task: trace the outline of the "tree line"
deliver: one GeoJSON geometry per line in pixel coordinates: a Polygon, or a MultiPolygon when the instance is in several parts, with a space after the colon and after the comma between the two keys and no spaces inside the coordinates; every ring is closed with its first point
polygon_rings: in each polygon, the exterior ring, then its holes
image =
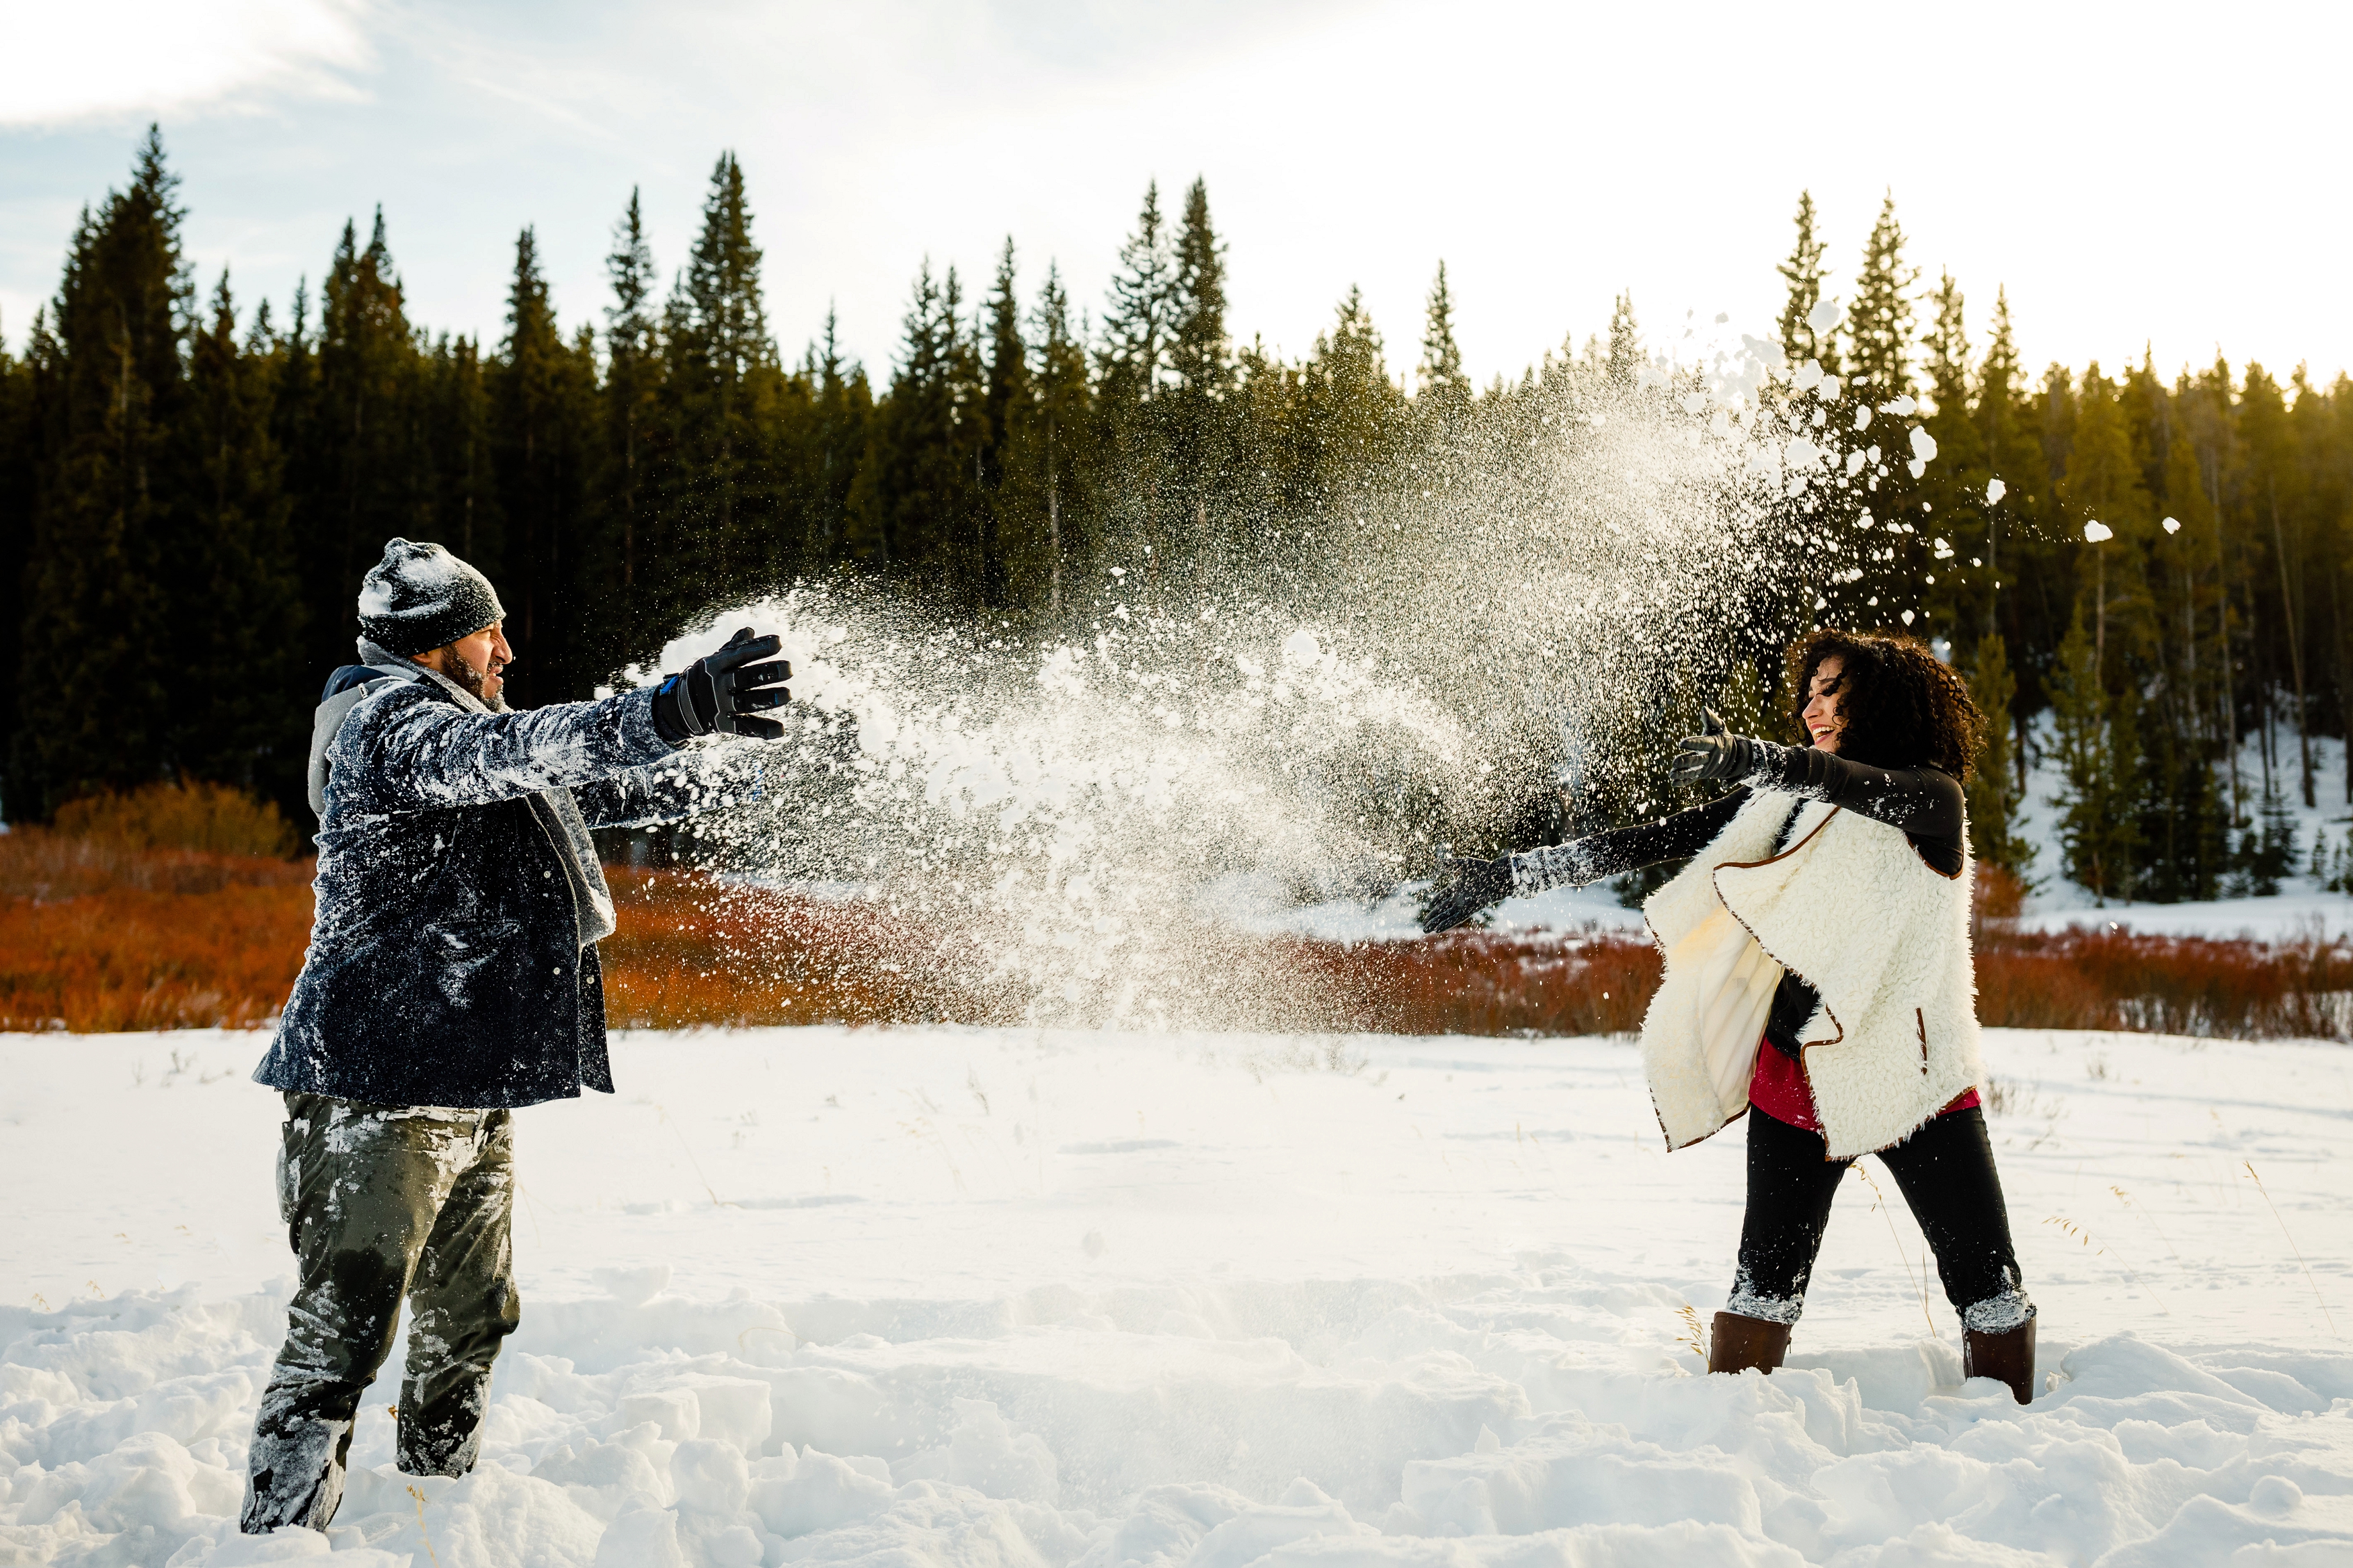
{"type": "MultiPolygon", "coordinates": [[[[87,793],[179,774],[235,784],[299,808],[310,709],[325,671],[351,658],[356,581],[389,535],[443,541],[498,583],[521,653],[510,695],[520,706],[585,696],[718,601],[844,574],[914,590],[953,616],[1050,629],[1072,623],[1097,567],[1116,559],[1153,584],[1312,566],[1318,524],[1418,452],[1519,432],[1565,378],[1632,383],[1645,358],[1630,298],[1617,300],[1607,332],[1479,389],[1464,374],[1441,265],[1410,375],[1391,375],[1382,337],[1353,289],[1306,356],[1291,362],[1229,330],[1226,252],[1198,180],[1169,208],[1150,186],[1099,310],[1075,303],[1053,266],[1025,286],[1010,241],[984,285],[923,266],[890,367],[878,379],[840,348],[831,319],[790,359],[769,322],[743,167],[718,159],[691,247],[666,289],[633,192],[613,227],[608,298],[592,321],[557,321],[533,229],[518,234],[502,334],[489,342],[411,321],[385,222],[347,225],[316,289],[241,309],[228,273],[199,281],[183,253],[175,177],[152,130],[123,187],[84,212],[21,358],[0,353],[0,588],[6,816],[33,820],[87,793]]],[[[2069,779],[2063,866],[2021,867],[2116,897],[2189,898],[2276,879],[2290,853],[2274,801],[2316,791],[2310,737],[2343,734],[2353,643],[2343,610],[2353,546],[2353,387],[2223,363],[2164,380],[2153,363],[2027,371],[2000,293],[1974,339],[1954,279],[1924,288],[1889,199],[1847,290],[1834,296],[1811,198],[1800,198],[1779,334],[1788,375],[1766,393],[1870,441],[1876,412],[1917,409],[1934,452],[1871,450],[1869,474],[1790,504],[1840,513],[1859,545],[1820,563],[1819,616],[1943,638],[2001,731],[1971,804],[1981,857],[2021,865],[2013,824],[2031,746],[2051,746],[2069,779]]],[[[1759,637],[1760,690],[1776,677],[1759,637]]]]}

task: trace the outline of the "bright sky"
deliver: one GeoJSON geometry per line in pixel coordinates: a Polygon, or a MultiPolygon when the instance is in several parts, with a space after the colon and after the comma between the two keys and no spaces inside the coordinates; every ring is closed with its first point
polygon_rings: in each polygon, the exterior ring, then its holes
{"type": "Polygon", "coordinates": [[[245,302],[321,274],[345,218],[383,207],[415,321],[498,338],[515,231],[533,223],[567,327],[603,308],[608,231],[638,184],[663,272],[681,264],[715,155],[733,147],[747,171],[776,335],[792,355],[838,302],[845,343],[879,372],[893,358],[911,280],[925,255],[983,285],[1009,231],[1031,293],[1050,257],[1094,310],[1149,177],[1172,208],[1199,174],[1229,247],[1232,327],[1302,354],[1351,283],[1361,284],[1398,370],[1413,365],[1432,270],[1447,261],[1468,365],[1481,382],[1605,327],[1614,293],[1630,288],[1650,340],[1674,340],[1688,310],[1761,332],[1776,316],[1798,191],[1814,191],[1842,290],[1884,189],[1893,188],[1915,264],[1960,279],[1977,343],[1998,284],[2007,284],[2029,362],[2137,359],[2148,342],[2163,372],[2224,354],[2330,374],[2353,363],[2343,107],[2353,9],[2340,5],[1611,5],[1245,0],[793,4],[280,0],[0,1],[11,70],[0,96],[0,333],[19,347],[36,304],[52,295],[76,212],[123,180],[145,121],[160,119],[191,215],[186,237],[206,289],[225,261],[245,302]]]}

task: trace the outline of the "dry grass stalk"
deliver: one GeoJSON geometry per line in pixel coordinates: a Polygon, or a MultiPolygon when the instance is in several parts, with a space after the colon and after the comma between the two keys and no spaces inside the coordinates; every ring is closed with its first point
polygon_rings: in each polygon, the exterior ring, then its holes
{"type": "Polygon", "coordinates": [[[2094,1240],[2087,1230],[2063,1216],[2047,1216],[2043,1224],[2054,1226],[2094,1253],[2111,1258],[2122,1268],[2138,1289],[2147,1291],[2158,1303],[2161,1314],[2170,1315],[2169,1306],[2162,1294],[2147,1284],[2120,1255],[2094,1240]]]}
{"type": "Polygon", "coordinates": [[[2287,1239],[2315,1296],[2331,1336],[2342,1338],[2334,1328],[2333,1317],[2329,1314],[2316,1281],[2278,1209],[2269,1197],[2267,1190],[2250,1162],[2244,1162],[2243,1167],[2253,1181],[2287,1239]]]}

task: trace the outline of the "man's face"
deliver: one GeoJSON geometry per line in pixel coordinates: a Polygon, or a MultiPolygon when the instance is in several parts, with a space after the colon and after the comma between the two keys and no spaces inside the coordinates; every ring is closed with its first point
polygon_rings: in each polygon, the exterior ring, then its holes
{"type": "Polygon", "coordinates": [[[419,658],[456,681],[488,706],[495,703],[503,687],[502,670],[513,661],[512,650],[502,635],[502,623],[495,623],[419,658]]]}

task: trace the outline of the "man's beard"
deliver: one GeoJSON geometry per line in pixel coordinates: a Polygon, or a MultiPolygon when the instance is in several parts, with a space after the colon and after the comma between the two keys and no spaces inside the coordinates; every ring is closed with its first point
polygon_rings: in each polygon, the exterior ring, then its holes
{"type": "Polygon", "coordinates": [[[492,683],[495,678],[490,671],[477,671],[457,650],[453,645],[444,649],[448,656],[442,673],[460,686],[487,708],[496,709],[500,704],[492,683]]]}

